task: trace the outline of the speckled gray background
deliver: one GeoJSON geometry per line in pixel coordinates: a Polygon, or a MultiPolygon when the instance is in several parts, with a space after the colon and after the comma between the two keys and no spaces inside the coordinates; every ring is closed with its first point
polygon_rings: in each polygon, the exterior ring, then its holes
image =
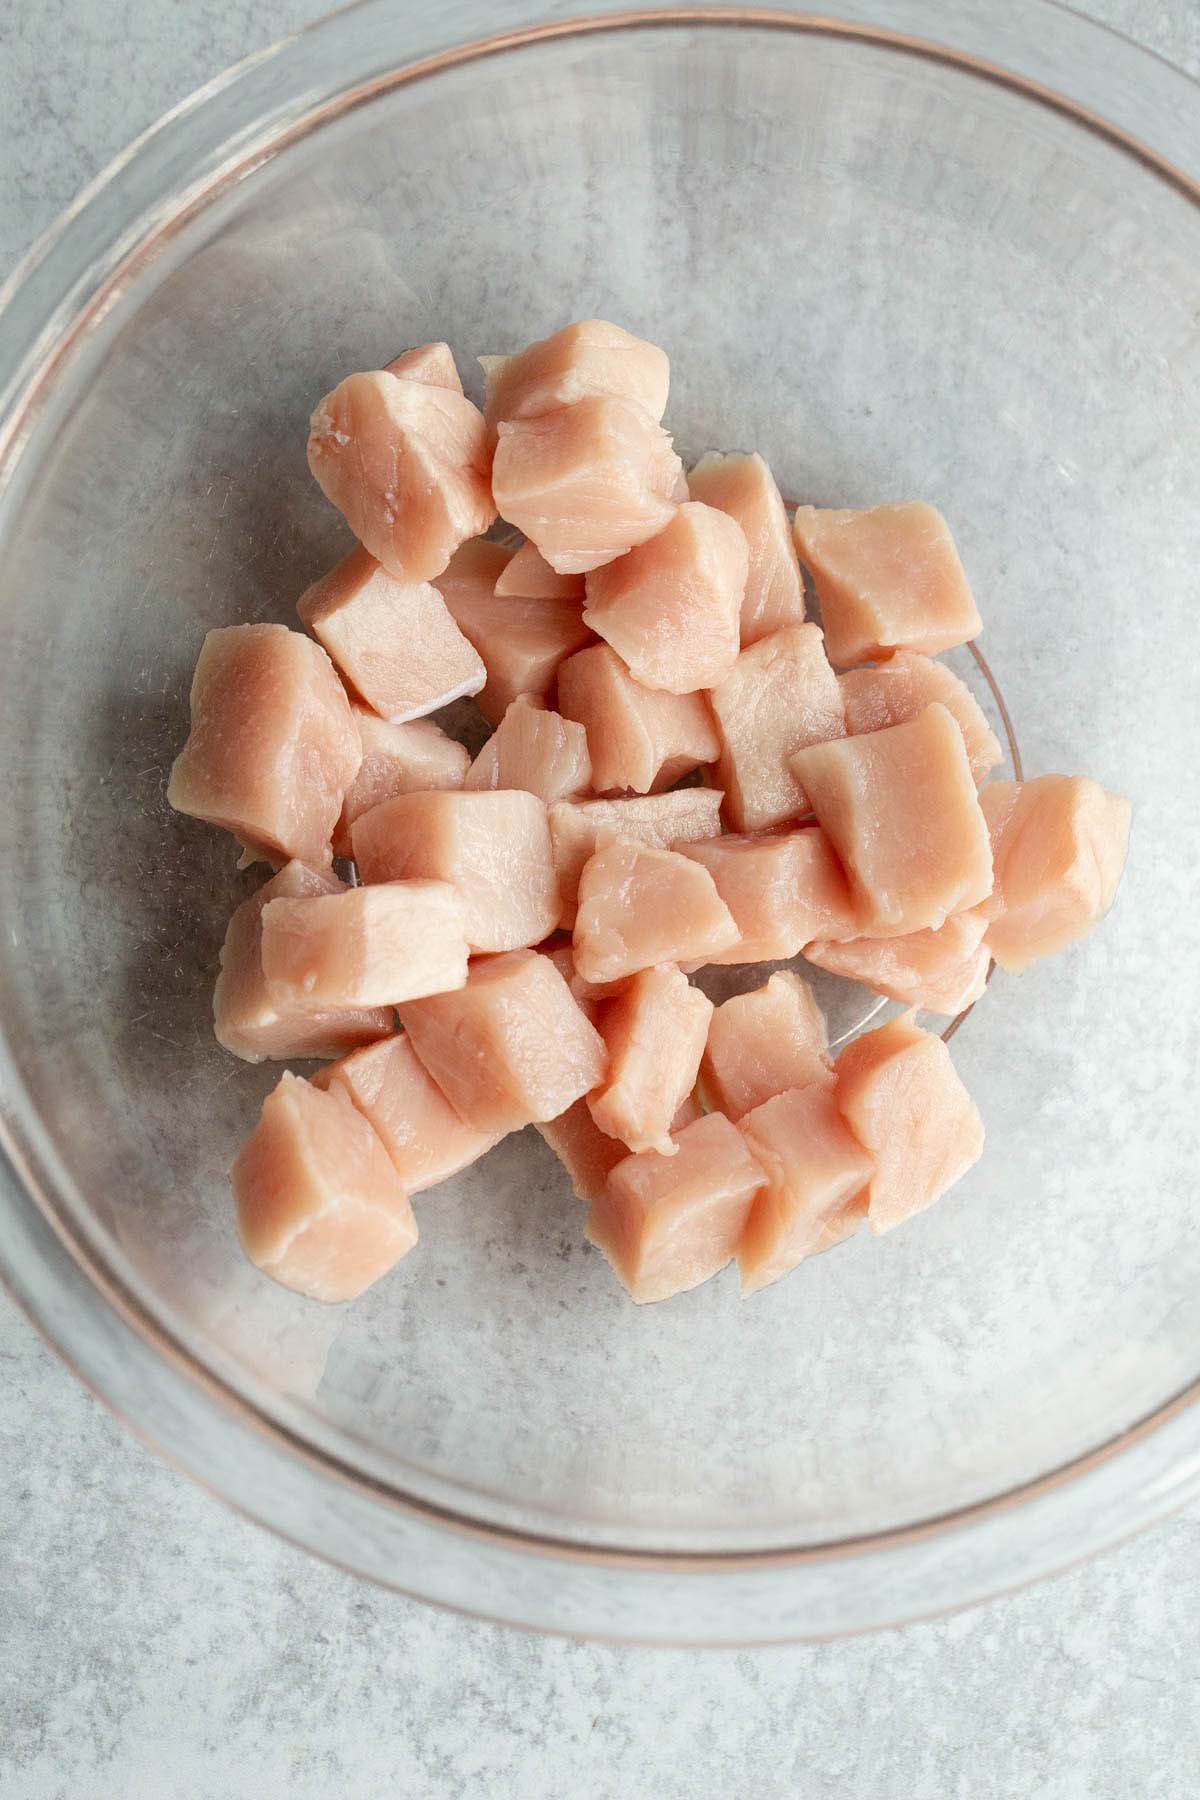
{"type": "MultiPolygon", "coordinates": [[[[1189,1800],[1200,1791],[1200,1513],[1193,1509],[1123,1550],[1039,1589],[946,1622],[843,1645],[741,1654],[620,1651],[542,1640],[444,1616],[356,1584],[233,1517],[142,1451],[74,1383],[0,1299],[0,1796],[7,1800],[308,1800],[309,1796],[520,1796],[522,1800],[736,1796],[897,1800],[1189,1800]]],[[[7,0],[0,20],[0,274],[86,180],[146,122],[220,68],[307,19],[313,0],[125,0],[7,0]]],[[[1200,73],[1200,0],[1092,0],[1088,10],[1200,73]]]]}

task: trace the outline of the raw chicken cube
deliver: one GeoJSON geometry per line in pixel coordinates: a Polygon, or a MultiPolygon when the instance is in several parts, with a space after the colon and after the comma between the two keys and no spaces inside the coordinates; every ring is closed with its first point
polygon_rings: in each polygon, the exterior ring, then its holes
{"type": "Polygon", "coordinates": [[[417,719],[398,726],[383,720],[368,709],[356,706],[352,709],[363,752],[362,763],[347,793],[332,844],[336,855],[352,857],[350,826],[362,813],[401,793],[461,789],[470,764],[470,752],[430,719],[417,719]]]}
{"type": "Polygon", "coordinates": [[[659,1301],[698,1286],[720,1271],[735,1255],[753,1199],[766,1177],[737,1128],[719,1113],[711,1113],[678,1132],[674,1157],[649,1150],[624,1159],[610,1172],[603,1195],[592,1203],[586,1234],[605,1254],[636,1303],[659,1301]]]}
{"type": "Polygon", "coordinates": [[[484,663],[454,621],[437,588],[426,582],[399,582],[360,547],[302,595],[296,610],[356,691],[379,716],[395,724],[418,718],[460,697],[478,693],[487,679],[484,663]]]}
{"type": "Polygon", "coordinates": [[[322,1092],[287,1071],[263,1105],[260,1120],[243,1145],[231,1171],[240,1239],[250,1261],[280,1284],[321,1302],[332,1303],[356,1298],[397,1263],[416,1243],[418,1233],[408,1196],[380,1140],[361,1114],[344,1097],[322,1092]]]}
{"type": "Polygon", "coordinates": [[[572,995],[593,1024],[599,1024],[600,1003],[622,992],[628,984],[625,979],[603,983],[588,982],[579,973],[575,966],[573,946],[569,937],[553,940],[539,947],[543,954],[547,955],[567,983],[572,995]]]}
{"type": "Polygon", "coordinates": [[[954,1017],[978,1000],[985,988],[991,958],[983,941],[986,922],[979,907],[949,916],[940,927],[889,938],[859,938],[844,942],[816,941],[805,946],[805,958],[820,968],[859,982],[877,992],[915,1007],[954,1017]]]}
{"type": "Polygon", "coordinates": [[[411,880],[347,889],[337,894],[268,900],[262,915],[262,962],[269,997],[281,1007],[391,1006],[399,1002],[462,987],[467,975],[467,941],[464,933],[465,909],[456,889],[444,880],[411,880]]]}
{"type": "Polygon", "coordinates": [[[560,908],[559,891],[544,803],[525,791],[447,792],[402,795],[362,815],[351,828],[354,857],[362,880],[369,883],[422,878],[452,882],[463,901],[466,938],[472,952],[499,952],[539,942],[554,929],[560,908]]]}
{"type": "Polygon", "coordinates": [[[321,1056],[339,1056],[387,1035],[394,1028],[391,1013],[385,1006],[316,1010],[305,1001],[297,1005],[282,1003],[270,995],[262,961],[262,913],[270,900],[334,894],[343,891],[343,884],[326,868],[316,870],[293,860],[236,909],[227,928],[213,998],[215,1035],[223,1047],[246,1062],[321,1056]]]}
{"type": "Polygon", "coordinates": [[[590,790],[592,773],[585,727],[543,707],[527,695],[518,695],[509,706],[499,726],[474,760],[462,786],[469,790],[522,789],[538,796],[548,804],[590,790]]]}
{"type": "Polygon", "coordinates": [[[715,1009],[701,1066],[699,1091],[704,1104],[736,1121],[780,1092],[833,1080],[825,1021],[807,983],[792,971],[779,971],[754,992],[733,996],[715,1009]]]}
{"type": "Polygon", "coordinates": [[[586,1099],[581,1097],[555,1120],[536,1124],[535,1128],[564,1166],[575,1194],[581,1200],[590,1204],[602,1196],[609,1171],[629,1154],[620,1141],[600,1131],[593,1121],[586,1099]]]}
{"type": "Polygon", "coordinates": [[[642,795],[666,788],[697,767],[717,760],[720,741],[704,694],[675,694],[643,686],[609,645],[599,644],[578,651],[561,664],[558,671],[558,706],[565,716],[586,727],[594,788],[600,793],[630,790],[642,795]]]}
{"type": "Polygon", "coordinates": [[[1004,754],[981,708],[965,683],[943,663],[901,650],[884,663],[852,669],[839,678],[845,712],[847,734],[859,735],[910,721],[930,704],[938,701],[950,711],[961,729],[974,779],[979,784],[1004,754]]]}
{"type": "Polygon", "coordinates": [[[865,511],[822,510],[807,506],[796,509],[794,532],[800,559],[810,570],[820,602],[829,658],[839,667],[872,660],[901,648],[931,655],[976,637],[982,623],[951,535],[942,514],[923,502],[879,506],[865,511]]]}
{"type": "Polygon", "coordinates": [[[406,1034],[391,1036],[322,1069],[313,1078],[313,1085],[328,1090],[339,1090],[354,1104],[378,1135],[409,1195],[434,1187],[474,1162],[498,1141],[497,1134],[478,1131],[460,1118],[418,1059],[406,1034]]]}
{"type": "Polygon", "coordinates": [[[382,371],[351,374],[318,404],[311,419],[308,453],[309,468],[328,499],[337,507],[366,551],[397,578],[410,583],[427,581],[444,570],[454,550],[467,539],[488,529],[497,516],[489,481],[490,462],[487,429],[482,413],[458,391],[382,371]]]}
{"type": "Polygon", "coordinates": [[[585,578],[583,574],[560,574],[551,567],[532,543],[526,541],[517,549],[495,583],[495,595],[540,599],[571,599],[582,603],[585,595],[585,578]]]}
{"type": "Polygon", "coordinates": [[[406,351],[385,366],[385,372],[413,381],[450,390],[462,395],[463,389],[450,346],[443,341],[434,341],[406,351]]]}
{"type": "Polygon", "coordinates": [[[549,958],[527,949],[473,961],[464,989],[405,1005],[400,1015],[417,1056],[461,1118],[481,1132],[500,1135],[529,1123],[552,1121],[604,1079],[607,1059],[603,1040],[572,997],[565,981],[549,958]]]}
{"type": "Polygon", "coordinates": [[[739,963],[787,959],[797,955],[815,936],[850,936],[858,931],[846,879],[822,832],[815,826],[791,832],[748,836],[728,835],[705,842],[675,845],[677,851],[708,868],[721,898],[731,912],[740,934],[736,944],[709,959],[714,963],[739,963]]]}
{"type": "Polygon", "coordinates": [[[573,939],[576,967],[586,981],[610,982],[665,962],[704,963],[737,941],[738,929],[707,870],[684,856],[627,838],[616,837],[600,844],[580,875],[573,939]]]}
{"type": "Polygon", "coordinates": [[[876,1167],[868,1185],[868,1219],[872,1233],[884,1233],[931,1205],[977,1162],[983,1150],[984,1132],[979,1113],[952,1064],[949,1049],[940,1036],[918,1029],[910,1012],[856,1039],[841,1052],[835,1064],[837,1105],[855,1137],[874,1156],[876,1167]]]}
{"type": "Polygon", "coordinates": [[[525,534],[555,571],[565,574],[590,571],[620,556],[661,530],[687,492],[681,463],[665,430],[638,405],[610,397],[594,397],[537,417],[501,423],[492,472],[492,490],[501,515],[525,534]]]}
{"type": "Polygon", "coordinates": [[[946,707],[935,702],[910,722],[869,734],[805,748],[792,756],[792,767],[811,798],[815,814],[847,871],[863,936],[898,936],[941,925],[948,915],[975,905],[992,891],[992,871],[987,829],[959,727],[946,707]]]}
{"type": "Polygon", "coordinates": [[[636,548],[588,574],[583,621],[611,644],[639,681],[680,695],[715,686],[732,671],[738,656],[741,609],[748,573],[748,546],[740,524],[716,509],[691,500],[677,507],[669,520],[636,548]]]}
{"type": "Polygon", "coordinates": [[[562,904],[561,925],[568,930],[574,921],[580,873],[603,833],[611,833],[663,848],[720,835],[721,794],[714,790],[691,788],[654,796],[575,803],[561,802],[551,808],[549,816],[554,857],[562,904]]]}
{"type": "Polygon", "coordinates": [[[995,868],[995,891],[982,910],[987,921],[985,943],[999,965],[1014,972],[1084,936],[1111,907],[1124,867],[1131,819],[1131,804],[1088,778],[1050,775],[1022,783],[1005,781],[989,782],[979,794],[990,832],[995,868]]]}
{"type": "Polygon", "coordinates": [[[358,771],[363,753],[345,692],[325,651],[302,635],[275,623],[216,628],[205,637],[191,686],[191,731],[171,773],[166,799],[178,811],[223,827],[269,860],[282,863],[294,858],[317,866],[330,860],[330,841],[347,790],[358,771]]]}
{"type": "Polygon", "coordinates": [[[635,403],[652,419],[660,422],[666,409],[669,383],[669,362],[665,351],[604,320],[585,320],[571,325],[511,356],[480,356],[487,384],[486,416],[490,424],[541,415],[595,396],[607,396],[635,403]]]}
{"type": "Polygon", "coordinates": [[[687,476],[690,497],[727,513],[742,527],[749,547],[749,569],[741,615],[741,641],[743,648],[785,628],[802,623],[806,619],[803,583],[792,532],[780,493],[768,466],[760,455],[708,453],[687,476]]]}
{"type": "Polygon", "coordinates": [[[495,590],[498,578],[511,564],[509,550],[479,539],[461,547],[437,585],[460,629],[478,651],[487,669],[488,681],[475,698],[483,715],[495,725],[520,693],[545,702],[550,696],[561,661],[591,639],[592,634],[583,621],[579,600],[549,597],[500,597],[495,590]]]}
{"type": "Polygon", "coordinates": [[[844,708],[838,681],[826,657],[821,630],[813,624],[801,624],[760,639],[740,654],[728,676],[714,689],[710,697],[722,745],[715,778],[725,791],[725,812],[731,828],[742,832],[759,830],[800,817],[809,810],[808,799],[790,764],[792,753],[811,744],[841,738],[845,732],[844,708]]]}
{"type": "Polygon", "coordinates": [[[634,975],[619,995],[601,1005],[599,1025],[609,1056],[607,1078],[587,1099],[595,1125],[633,1151],[656,1150],[668,1157],[678,1152],[671,1135],[676,1116],[694,1088],[713,1010],[712,1002],[675,966],[649,968],[634,975]]]}
{"type": "Polygon", "coordinates": [[[738,1127],[768,1179],[754,1199],[737,1255],[744,1296],[779,1280],[807,1257],[835,1245],[854,1233],[865,1215],[865,1188],[874,1172],[874,1160],[851,1133],[839,1113],[832,1084],[823,1082],[782,1092],[743,1116],[738,1127]]]}

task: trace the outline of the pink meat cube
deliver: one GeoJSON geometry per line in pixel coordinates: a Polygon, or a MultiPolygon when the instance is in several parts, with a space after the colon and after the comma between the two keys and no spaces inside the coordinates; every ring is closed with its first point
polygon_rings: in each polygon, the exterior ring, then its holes
{"type": "Polygon", "coordinates": [[[628,984],[626,979],[598,984],[586,981],[579,973],[575,965],[573,944],[568,936],[549,940],[539,948],[543,954],[547,955],[567,983],[572,994],[591,1022],[599,1025],[600,1003],[624,991],[628,984]]]}
{"type": "Polygon", "coordinates": [[[293,860],[236,909],[227,928],[213,998],[215,1035],[223,1047],[246,1062],[340,1055],[387,1035],[394,1026],[390,1010],[381,1006],[315,1010],[309,1003],[283,1003],[270,995],[262,962],[262,916],[265,906],[274,899],[337,894],[344,886],[327,868],[315,870],[293,860]]]}
{"type": "Polygon", "coordinates": [[[532,699],[548,702],[561,661],[590,640],[592,635],[583,621],[579,599],[548,597],[500,597],[496,591],[498,578],[511,566],[509,550],[478,539],[463,546],[437,584],[452,615],[483,660],[489,680],[475,699],[482,713],[493,725],[498,723],[513,700],[523,694],[532,699]]]}
{"type": "Polygon", "coordinates": [[[976,637],[982,624],[951,534],[941,514],[925,503],[883,505],[864,511],[797,508],[794,529],[800,559],[810,570],[820,602],[829,658],[839,667],[873,660],[899,648],[931,655],[976,637]]]}
{"type": "Polygon", "coordinates": [[[418,1059],[406,1034],[396,1034],[325,1067],[313,1079],[313,1086],[345,1094],[378,1135],[409,1195],[416,1194],[447,1180],[478,1159],[499,1140],[496,1134],[478,1131],[459,1117],[418,1059]]]}
{"type": "Polygon", "coordinates": [[[335,894],[269,900],[262,912],[262,962],[269,997],[282,1008],[386,1006],[463,986],[468,960],[464,907],[457,890],[446,881],[411,880],[347,889],[335,894]]]}
{"type": "Polygon", "coordinates": [[[988,783],[979,794],[990,832],[995,868],[995,892],[981,910],[987,920],[986,944],[999,965],[1014,972],[1086,935],[1111,907],[1123,871],[1131,819],[1131,804],[1088,778],[1051,775],[1022,783],[1003,781],[988,783]]]}
{"type": "Polygon", "coordinates": [[[741,527],[725,513],[697,502],[686,502],[651,536],[634,549],[588,574],[583,620],[615,649],[640,683],[681,695],[716,686],[730,674],[738,658],[741,610],[748,572],[748,547],[741,527]]]}
{"type": "Polygon", "coordinates": [[[545,560],[559,573],[584,573],[623,555],[661,530],[687,492],[681,463],[666,432],[642,407],[617,398],[597,396],[543,415],[501,423],[492,472],[492,489],[501,515],[532,541],[545,560]]]}
{"type": "Polygon", "coordinates": [[[675,694],[643,686],[608,644],[597,644],[574,653],[558,669],[558,706],[565,716],[585,726],[591,755],[592,783],[598,793],[614,793],[629,789],[641,795],[666,788],[697,767],[716,761],[720,746],[711,712],[704,694],[675,694]]]}
{"type": "Polygon", "coordinates": [[[842,942],[818,941],[809,943],[803,951],[808,961],[830,972],[855,980],[877,992],[915,1007],[955,1017],[983,995],[991,959],[983,940],[986,921],[981,907],[949,916],[940,927],[891,938],[858,938],[842,942]]]}
{"type": "Polygon", "coordinates": [[[973,1166],[982,1153],[984,1132],[979,1113],[953,1066],[948,1048],[940,1036],[918,1029],[909,1012],[878,1029],[858,1037],[841,1052],[835,1065],[837,1106],[853,1134],[875,1160],[876,1167],[868,1185],[868,1220],[873,1233],[886,1232],[931,1205],[973,1166]]]}
{"type": "Polygon", "coordinates": [[[981,708],[967,686],[945,664],[901,650],[884,662],[852,669],[839,677],[848,734],[856,736],[913,720],[928,704],[941,703],[950,711],[961,729],[974,780],[979,784],[1004,754],[981,708]]]}
{"type": "Polygon", "coordinates": [[[490,423],[538,416],[592,397],[609,396],[636,404],[654,421],[661,421],[667,405],[670,365],[665,351],[604,320],[585,320],[571,325],[511,356],[480,356],[487,386],[486,415],[490,423]]]}
{"type": "Polygon", "coordinates": [[[487,428],[481,412],[458,391],[381,371],[351,374],[320,402],[312,415],[308,448],[309,468],[326,496],[342,514],[365,550],[395,577],[409,583],[428,581],[445,569],[453,551],[467,539],[488,529],[497,517],[489,480],[490,463],[487,428]]]}
{"type": "Polygon", "coordinates": [[[739,930],[738,942],[710,959],[713,963],[738,963],[787,959],[798,955],[815,934],[824,937],[852,936],[858,929],[846,879],[823,834],[816,826],[790,832],[741,836],[732,834],[699,843],[675,845],[677,851],[706,867],[739,930]]]}
{"type": "Polygon", "coordinates": [[[593,1120],[585,1098],[580,1098],[554,1120],[536,1124],[535,1128],[564,1166],[574,1192],[579,1199],[589,1204],[602,1197],[608,1173],[629,1154],[620,1141],[600,1131],[593,1120]]]}
{"type": "Polygon", "coordinates": [[[592,772],[585,727],[543,707],[527,695],[518,695],[511,703],[496,730],[475,759],[462,786],[469,790],[521,789],[536,795],[548,804],[589,791],[592,772]]]}
{"type": "Polygon", "coordinates": [[[737,927],[707,870],[684,856],[624,837],[602,843],[585,865],[579,880],[578,906],[573,935],[576,966],[585,980],[600,982],[614,981],[665,962],[703,964],[738,940],[737,927]]]}
{"type": "Polygon", "coordinates": [[[544,803],[525,791],[445,792],[402,795],[360,816],[351,829],[354,858],[364,883],[423,879],[450,882],[463,902],[466,938],[472,952],[499,952],[538,943],[554,929],[560,908],[559,891],[544,803]]]}
{"type": "Polygon", "coordinates": [[[742,1117],[738,1127],[768,1179],[755,1197],[737,1253],[744,1296],[775,1282],[809,1256],[837,1244],[855,1232],[865,1215],[867,1185],[875,1171],[874,1159],[859,1143],[842,1120],[831,1083],[822,1082],[778,1094],[742,1117]]]}
{"type": "Polygon", "coordinates": [[[260,624],[221,628],[207,633],[191,684],[191,733],[173,768],[167,790],[168,802],[178,811],[223,827],[274,863],[297,859],[316,866],[329,861],[331,837],[346,793],[360,766],[362,751],[345,692],[326,653],[309,639],[280,625],[260,624]]]}
{"type": "Polygon", "coordinates": [[[554,1120],[605,1078],[607,1058],[603,1040],[572,997],[565,981],[549,958],[527,949],[473,961],[464,989],[407,1004],[400,1016],[418,1057],[461,1118],[481,1132],[499,1135],[531,1123],[554,1120]]]}
{"type": "Polygon", "coordinates": [[[347,793],[333,840],[334,853],[347,858],[352,856],[350,826],[361,814],[401,793],[461,789],[470,764],[470,752],[430,719],[422,718],[394,726],[364,707],[352,707],[363,751],[362,763],[347,793]]]}
{"type": "Polygon", "coordinates": [[[592,1203],[587,1225],[587,1237],[603,1251],[636,1303],[663,1300],[706,1282],[732,1259],[742,1236],[751,1204],[766,1176],[735,1126],[719,1113],[711,1113],[678,1132],[674,1157],[647,1150],[618,1163],[608,1178],[603,1196],[592,1203]]]}
{"type": "Polygon", "coordinates": [[[959,727],[945,706],[934,703],[912,721],[869,734],[805,748],[792,756],[792,767],[808,793],[817,816],[847,872],[864,936],[899,936],[941,925],[947,916],[977,904],[992,891],[992,868],[987,829],[959,727]]]}
{"type": "Polygon", "coordinates": [[[517,549],[495,583],[495,595],[540,599],[566,599],[583,602],[585,594],[585,578],[583,574],[560,574],[551,567],[532,543],[526,541],[517,549]]]}
{"type": "Polygon", "coordinates": [[[302,595],[296,610],[357,692],[377,714],[395,724],[418,718],[460,697],[478,693],[487,679],[484,663],[454,621],[436,587],[426,582],[400,582],[360,547],[302,595]]]}
{"type": "Polygon", "coordinates": [[[409,380],[451,390],[461,395],[463,388],[449,344],[441,341],[434,341],[406,351],[385,366],[385,372],[409,380]]]}
{"type": "Polygon", "coordinates": [[[316,1300],[331,1303],[354,1299],[392,1268],[416,1244],[418,1234],[409,1199],[380,1140],[360,1113],[345,1098],[322,1092],[287,1071],[263,1105],[260,1120],[243,1145],[231,1171],[240,1238],[249,1260],[278,1283],[316,1300]]]}
{"type": "Polygon", "coordinates": [[[709,789],[691,788],[653,796],[576,803],[562,802],[551,807],[549,816],[553,850],[562,906],[560,923],[567,930],[574,922],[580,873],[605,832],[666,849],[683,842],[716,837],[720,832],[721,793],[709,789]]]}
{"type": "Polygon", "coordinates": [[[633,1151],[656,1150],[666,1157],[677,1153],[671,1134],[676,1116],[694,1088],[713,1010],[712,1002],[674,966],[649,968],[634,975],[619,995],[600,1006],[599,1028],[608,1052],[608,1072],[605,1080],[587,1099],[595,1125],[633,1151]]]}
{"type": "Polygon", "coordinates": [[[704,1104],[736,1121],[781,1092],[833,1080],[825,1021],[808,985],[792,971],[779,971],[754,992],[733,996],[715,1009],[701,1066],[699,1091],[704,1104]]]}
{"type": "Polygon", "coordinates": [[[741,641],[743,648],[806,619],[803,583],[792,532],[780,493],[768,466],[759,454],[708,454],[692,470],[687,478],[691,498],[727,513],[742,527],[749,547],[749,569],[741,616],[741,641]]]}
{"type": "Polygon", "coordinates": [[[809,811],[809,801],[790,764],[793,753],[811,744],[841,738],[845,733],[844,709],[838,681],[827,660],[821,631],[814,624],[801,624],[761,638],[738,656],[732,670],[709,696],[722,745],[715,778],[725,791],[725,813],[732,829],[753,832],[796,819],[809,811]]]}

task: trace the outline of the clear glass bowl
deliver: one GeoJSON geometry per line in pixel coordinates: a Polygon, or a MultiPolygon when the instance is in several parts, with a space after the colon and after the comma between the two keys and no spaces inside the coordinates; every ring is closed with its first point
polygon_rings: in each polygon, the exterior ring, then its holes
{"type": "Polygon", "coordinates": [[[520,5],[426,8],[372,2],[331,19],[216,83],[140,141],[39,245],[6,291],[0,326],[0,1004],[6,1182],[0,1184],[0,1262],[15,1294],[76,1370],[148,1440],[238,1507],[349,1568],[429,1599],[537,1627],[655,1641],[749,1641],[860,1630],[979,1598],[1111,1542],[1200,1488],[1197,1028],[1200,951],[1195,479],[1200,460],[1200,111],[1192,84],[1153,57],[1041,0],[955,6],[870,0],[813,17],[726,8],[524,26],[520,5]],[[1091,942],[1019,979],[999,978],[955,1038],[956,1058],[987,1119],[987,1156],[950,1200],[882,1243],[861,1238],[743,1306],[731,1276],[658,1308],[634,1309],[583,1237],[581,1209],[533,1132],[506,1141],[462,1180],[419,1200],[422,1248],[356,1307],[322,1310],[261,1281],[236,1251],[225,1169],[278,1070],[233,1064],[212,1041],[209,1007],[217,951],[239,879],[227,839],[166,810],[164,778],[185,732],[187,680],[206,627],[280,617],[346,541],[304,468],[308,408],[343,372],[444,334],[466,359],[598,313],[667,344],[675,367],[670,418],[683,452],[756,445],[793,496],[831,504],[927,496],[953,521],[987,621],[983,640],[1030,771],[1086,770],[1136,801],[1131,863],[1115,913],[1091,942]]]}

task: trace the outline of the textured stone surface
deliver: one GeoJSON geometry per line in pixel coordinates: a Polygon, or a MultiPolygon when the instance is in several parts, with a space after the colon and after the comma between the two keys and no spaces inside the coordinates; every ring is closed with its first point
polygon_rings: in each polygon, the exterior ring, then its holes
{"type": "MultiPolygon", "coordinates": [[[[732,1796],[915,1800],[1182,1800],[1200,1790],[1200,1738],[1196,1726],[1200,1517],[1194,1509],[1108,1557],[1035,1590],[950,1620],[842,1645],[732,1654],[622,1651],[540,1639],[442,1615],[360,1585],[243,1523],[148,1455],[75,1384],[8,1304],[0,1300],[0,1792],[6,1800],[240,1800],[307,1800],[334,1794],[583,1800],[624,1794],[666,1800],[732,1796]]],[[[282,0],[188,0],[170,8],[135,0],[117,14],[105,0],[47,0],[4,8],[0,29],[0,273],[92,174],[144,124],[226,64],[301,23],[312,8],[282,0]]],[[[1089,11],[1200,71],[1200,11],[1195,0],[1093,0],[1089,11]]]]}

